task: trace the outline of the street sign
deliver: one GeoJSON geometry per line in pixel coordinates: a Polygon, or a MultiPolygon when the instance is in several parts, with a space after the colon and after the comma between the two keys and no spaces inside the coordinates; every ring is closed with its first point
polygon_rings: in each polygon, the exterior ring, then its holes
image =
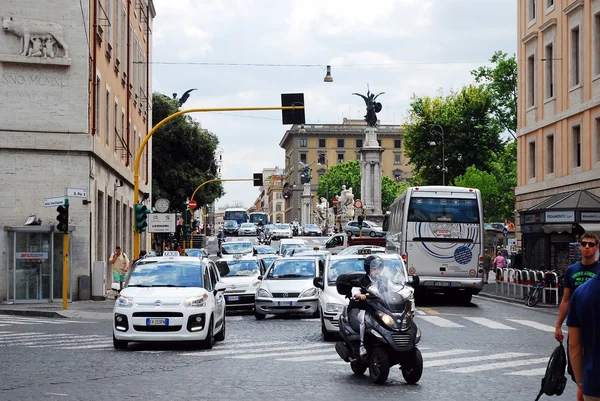
{"type": "Polygon", "coordinates": [[[507,235],[508,230],[506,226],[503,228],[503,236],[506,237],[507,235]]]}
{"type": "Polygon", "coordinates": [[[333,202],[334,205],[337,205],[339,202],[340,201],[336,198],[334,198],[332,202],[333,202]]]}
{"type": "Polygon", "coordinates": [[[197,206],[197,202],[194,200],[190,200],[188,206],[190,209],[194,210],[197,206]]]}
{"type": "Polygon", "coordinates": [[[86,198],[88,197],[88,191],[87,189],[77,188],[67,188],[67,197],[86,198]]]}
{"type": "Polygon", "coordinates": [[[176,219],[175,214],[159,213],[152,213],[148,215],[148,224],[147,231],[150,233],[174,233],[176,230],[176,219]]]}
{"type": "Polygon", "coordinates": [[[65,198],[64,194],[63,196],[50,198],[45,198],[44,201],[44,207],[55,207],[64,205],[65,198]]]}
{"type": "Polygon", "coordinates": [[[363,206],[362,200],[358,199],[354,201],[354,207],[358,209],[362,208],[363,206]]]}

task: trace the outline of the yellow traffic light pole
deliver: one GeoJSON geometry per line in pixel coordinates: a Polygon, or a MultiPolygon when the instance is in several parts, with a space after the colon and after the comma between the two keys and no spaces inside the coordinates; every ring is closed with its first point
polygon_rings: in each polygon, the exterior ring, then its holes
{"type": "MultiPolygon", "coordinates": [[[[177,112],[165,118],[155,125],[144,138],[136,154],[134,169],[134,205],[139,202],[139,169],[143,152],[150,138],[156,133],[159,128],[169,121],[179,116],[190,113],[199,112],[252,111],[302,110],[304,109],[304,106],[281,106],[277,107],[259,107],[225,108],[198,108],[183,110],[177,112]]],[[[139,257],[140,247],[140,234],[135,228],[135,222],[133,225],[133,254],[134,259],[139,257]]],[[[198,187],[194,193],[195,194],[199,188],[209,182],[218,181],[226,181],[224,180],[209,180],[198,187]]]]}

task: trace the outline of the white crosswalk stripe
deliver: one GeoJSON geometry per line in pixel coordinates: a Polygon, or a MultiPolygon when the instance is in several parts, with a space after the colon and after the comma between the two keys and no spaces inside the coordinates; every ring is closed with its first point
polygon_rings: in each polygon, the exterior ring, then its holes
{"type": "Polygon", "coordinates": [[[501,353],[488,355],[484,355],[472,357],[456,358],[444,359],[428,361],[426,359],[424,362],[424,367],[434,367],[450,365],[455,364],[475,362],[490,360],[503,359],[508,359],[533,355],[528,353],[521,353],[509,352],[507,353],[501,353]]]}
{"type": "Polygon", "coordinates": [[[50,318],[45,319],[43,318],[32,317],[13,315],[0,315],[0,326],[7,327],[13,325],[19,326],[28,325],[52,325],[79,324],[88,324],[94,322],[88,321],[82,321],[69,319],[55,318],[56,319],[50,318]]]}
{"type": "Polygon", "coordinates": [[[437,316],[432,316],[426,315],[428,316],[418,316],[418,320],[423,320],[433,324],[439,327],[448,328],[460,328],[465,326],[456,323],[448,319],[437,316]]]}
{"type": "Polygon", "coordinates": [[[541,324],[533,321],[528,320],[512,319],[506,319],[509,321],[516,323],[533,328],[548,332],[555,332],[555,327],[553,326],[541,324]]]}
{"type": "Polygon", "coordinates": [[[452,369],[444,370],[445,371],[459,373],[472,373],[484,371],[495,370],[503,368],[513,368],[511,367],[530,365],[542,363],[546,363],[548,360],[547,356],[544,358],[539,358],[524,360],[503,362],[493,363],[485,365],[478,365],[452,369]]]}
{"type": "Polygon", "coordinates": [[[465,317],[463,318],[492,329],[513,330],[517,330],[514,328],[506,325],[496,321],[487,318],[477,317],[465,317]]]}
{"type": "MultiPolygon", "coordinates": [[[[543,368],[536,368],[527,370],[523,370],[514,372],[503,373],[506,375],[525,376],[538,376],[543,377],[545,374],[547,368],[545,367],[541,367],[543,368]]],[[[546,361],[547,363],[547,358],[546,361]]]]}

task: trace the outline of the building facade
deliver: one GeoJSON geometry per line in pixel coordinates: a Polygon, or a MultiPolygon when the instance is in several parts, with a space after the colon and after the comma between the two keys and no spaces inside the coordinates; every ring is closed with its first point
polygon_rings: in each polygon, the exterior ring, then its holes
{"type": "Polygon", "coordinates": [[[517,244],[523,246],[524,256],[529,251],[529,266],[533,268],[562,266],[571,243],[585,230],[598,229],[592,222],[600,220],[600,209],[597,214],[595,196],[600,194],[600,0],[520,0],[518,5],[518,185],[515,190],[517,218],[517,244]],[[534,248],[538,254],[533,258],[534,248]]]}
{"type": "MultiPolygon", "coordinates": [[[[296,220],[300,221],[302,188],[300,174],[302,168],[300,163],[312,164],[311,191],[315,192],[321,175],[325,174],[329,166],[353,160],[360,160],[360,156],[356,150],[362,147],[366,140],[365,135],[366,122],[362,120],[351,120],[344,118],[342,124],[317,124],[295,125],[285,132],[280,144],[285,153],[284,183],[292,186],[292,195],[286,200],[285,215],[285,222],[296,220]]],[[[384,148],[382,156],[382,174],[396,181],[409,181],[412,177],[412,168],[403,150],[403,133],[399,125],[377,125],[377,134],[379,145],[384,148]]]]}
{"type": "MultiPolygon", "coordinates": [[[[82,3],[63,0],[24,0],[8,2],[3,8],[3,32],[0,36],[0,179],[2,203],[0,219],[6,233],[0,237],[0,252],[5,256],[0,264],[0,299],[18,302],[45,302],[62,298],[63,234],[56,231],[56,207],[69,195],[69,297],[76,300],[85,288],[110,287],[112,276],[107,260],[117,244],[132,258],[133,196],[133,172],[136,152],[149,128],[151,117],[149,101],[152,20],[156,16],[152,0],[92,0],[82,3]],[[102,282],[102,272],[106,272],[106,283],[102,282]]],[[[140,175],[140,191],[147,194],[145,203],[150,207],[151,177],[151,142],[141,154],[140,175]]],[[[142,235],[142,241],[149,245],[149,235],[142,235]]]]}

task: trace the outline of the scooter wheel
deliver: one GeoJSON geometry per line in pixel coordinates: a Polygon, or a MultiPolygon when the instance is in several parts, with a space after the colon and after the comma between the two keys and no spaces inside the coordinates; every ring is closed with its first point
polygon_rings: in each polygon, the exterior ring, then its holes
{"type": "Polygon", "coordinates": [[[419,349],[415,348],[413,353],[412,360],[408,364],[404,364],[401,368],[402,373],[403,377],[408,384],[416,384],[420,379],[422,375],[423,369],[423,362],[422,355],[419,349]]]}
{"type": "Polygon", "coordinates": [[[377,384],[381,384],[385,383],[388,377],[390,369],[390,365],[389,358],[386,351],[383,347],[375,346],[371,351],[369,357],[369,369],[371,378],[373,382],[377,384]]]}
{"type": "Polygon", "coordinates": [[[368,366],[366,364],[359,361],[353,361],[349,363],[354,374],[359,375],[363,375],[365,372],[368,366]]]}

